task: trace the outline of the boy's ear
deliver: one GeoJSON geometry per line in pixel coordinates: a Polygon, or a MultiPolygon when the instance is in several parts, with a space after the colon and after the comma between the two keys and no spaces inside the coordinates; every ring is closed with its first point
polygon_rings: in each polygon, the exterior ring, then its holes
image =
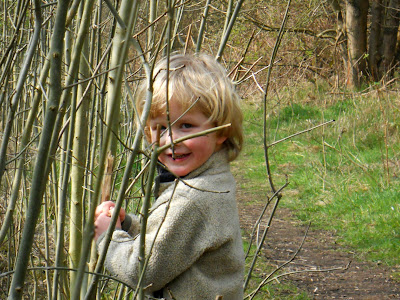
{"type": "Polygon", "coordinates": [[[217,145],[222,145],[227,139],[227,137],[225,136],[220,136],[218,137],[217,138],[217,145]]]}

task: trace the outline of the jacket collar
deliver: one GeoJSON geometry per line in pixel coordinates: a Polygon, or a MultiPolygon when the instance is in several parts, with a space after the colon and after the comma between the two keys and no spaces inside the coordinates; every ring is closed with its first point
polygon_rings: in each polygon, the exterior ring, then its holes
{"type": "MultiPolygon", "coordinates": [[[[229,169],[228,158],[228,151],[225,149],[221,149],[220,151],[216,152],[202,165],[184,177],[180,178],[182,180],[189,180],[197,177],[203,174],[209,174],[225,172],[229,169]]],[[[154,195],[157,197],[165,190],[172,185],[177,177],[172,173],[165,169],[163,169],[156,178],[155,181],[154,195]]]]}

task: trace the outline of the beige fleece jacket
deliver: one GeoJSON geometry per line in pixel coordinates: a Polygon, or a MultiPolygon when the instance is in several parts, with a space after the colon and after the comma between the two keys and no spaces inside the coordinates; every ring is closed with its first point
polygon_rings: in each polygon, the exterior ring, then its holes
{"type": "MultiPolygon", "coordinates": [[[[151,255],[145,274],[145,280],[146,292],[150,295],[155,291],[162,289],[164,299],[215,299],[218,295],[227,300],[243,299],[244,256],[235,193],[235,182],[229,168],[226,151],[222,150],[212,155],[205,164],[188,175],[178,183],[174,192],[175,182],[161,183],[160,194],[151,209],[148,221],[146,235],[146,256],[151,255]],[[150,255],[149,248],[155,238],[155,243],[150,255]]],[[[139,263],[138,259],[139,249],[139,236],[132,236],[121,230],[116,230],[113,235],[106,258],[105,267],[119,278],[133,286],[137,285],[139,263]]],[[[97,244],[100,250],[104,241],[100,237],[97,244]]],[[[136,231],[133,227],[130,232],[136,231]]]]}

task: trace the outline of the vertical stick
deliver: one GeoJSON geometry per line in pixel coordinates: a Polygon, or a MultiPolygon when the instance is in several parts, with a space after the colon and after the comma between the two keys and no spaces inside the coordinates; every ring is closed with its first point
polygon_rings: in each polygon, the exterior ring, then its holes
{"type": "Polygon", "coordinates": [[[209,8],[211,1],[212,0],[207,0],[207,2],[203,13],[200,27],[197,42],[196,49],[196,53],[199,53],[201,48],[201,45],[203,40],[204,32],[206,21],[208,14],[209,8]]]}
{"type": "Polygon", "coordinates": [[[109,201],[110,200],[110,196],[112,184],[113,166],[114,160],[114,156],[110,153],[112,152],[108,152],[106,161],[105,172],[102,187],[101,198],[101,202],[109,201]]]}
{"type": "Polygon", "coordinates": [[[224,50],[228,40],[234,24],[239,13],[244,0],[239,0],[236,6],[225,32],[224,33],[222,40],[221,40],[217,55],[216,56],[216,60],[219,61],[221,60],[223,53],[224,50]]]}
{"type": "MultiPolygon", "coordinates": [[[[43,165],[48,159],[49,149],[55,121],[58,112],[58,108],[61,92],[61,71],[62,63],[63,41],[65,30],[65,22],[69,1],[67,0],[60,0],[57,8],[56,17],[51,45],[52,58],[51,56],[50,82],[51,86],[48,104],[36,162],[32,179],[32,184],[29,199],[28,209],[24,228],[17,258],[14,276],[10,288],[8,299],[21,299],[23,294],[23,288],[35,231],[36,226],[41,209],[44,187],[47,180],[46,171],[43,165]]],[[[34,3],[40,6],[39,0],[34,3]]]]}
{"type": "MultiPolygon", "coordinates": [[[[155,172],[157,164],[158,157],[157,148],[157,144],[152,153],[148,180],[146,188],[146,192],[144,202],[141,211],[142,219],[141,221],[139,255],[138,260],[139,258],[139,273],[144,277],[142,274],[145,270],[145,263],[146,259],[145,254],[146,242],[145,244],[147,222],[150,204],[150,199],[152,194],[152,190],[155,172]]],[[[144,300],[144,281],[142,280],[139,286],[139,300],[144,300]]]]}
{"type": "MultiPolygon", "coordinates": [[[[84,230],[84,237],[82,244],[81,255],[76,280],[76,282],[71,295],[73,299],[78,299],[80,295],[83,277],[87,259],[92,242],[94,230],[94,218],[96,205],[99,198],[101,185],[104,173],[104,165],[106,158],[111,136],[111,129],[108,125],[104,138],[104,143],[101,152],[99,163],[100,163],[94,195],[94,200],[90,206],[84,230]]],[[[129,39],[136,22],[136,14],[138,6],[138,0],[128,1],[125,5],[130,4],[125,8],[134,12],[129,15],[129,20],[125,34],[124,42],[121,46],[122,49],[119,58],[119,62],[117,65],[114,81],[116,85],[112,92],[113,96],[109,99],[114,99],[118,96],[118,92],[122,83],[125,61],[128,53],[129,39]]],[[[117,108],[116,104],[112,102],[110,104],[110,109],[107,115],[107,123],[110,124],[117,108]]],[[[87,292],[87,297],[91,297],[93,290],[87,292]]],[[[122,9],[124,6],[120,5],[122,9]]]]}

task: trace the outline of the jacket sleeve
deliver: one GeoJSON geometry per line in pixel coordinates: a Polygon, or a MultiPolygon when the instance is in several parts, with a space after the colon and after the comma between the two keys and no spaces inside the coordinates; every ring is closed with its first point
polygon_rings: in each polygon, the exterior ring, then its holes
{"type": "MultiPolygon", "coordinates": [[[[170,203],[166,201],[153,210],[149,216],[145,240],[146,258],[150,256],[144,279],[144,285],[149,287],[147,291],[151,292],[162,288],[192,266],[205,251],[220,247],[229,237],[222,235],[216,231],[214,226],[210,226],[207,220],[207,207],[203,207],[191,197],[192,192],[190,190],[184,194],[176,195],[170,203]]],[[[108,251],[105,264],[107,269],[112,273],[116,274],[119,278],[133,286],[137,284],[139,274],[139,236],[133,237],[126,232],[120,230],[114,232],[108,251]]],[[[97,246],[102,247],[102,241],[97,246]]]]}
{"type": "Polygon", "coordinates": [[[140,224],[139,217],[135,215],[131,214],[125,216],[125,220],[121,223],[121,229],[125,231],[131,236],[133,237],[139,234],[140,226],[140,224]]]}

